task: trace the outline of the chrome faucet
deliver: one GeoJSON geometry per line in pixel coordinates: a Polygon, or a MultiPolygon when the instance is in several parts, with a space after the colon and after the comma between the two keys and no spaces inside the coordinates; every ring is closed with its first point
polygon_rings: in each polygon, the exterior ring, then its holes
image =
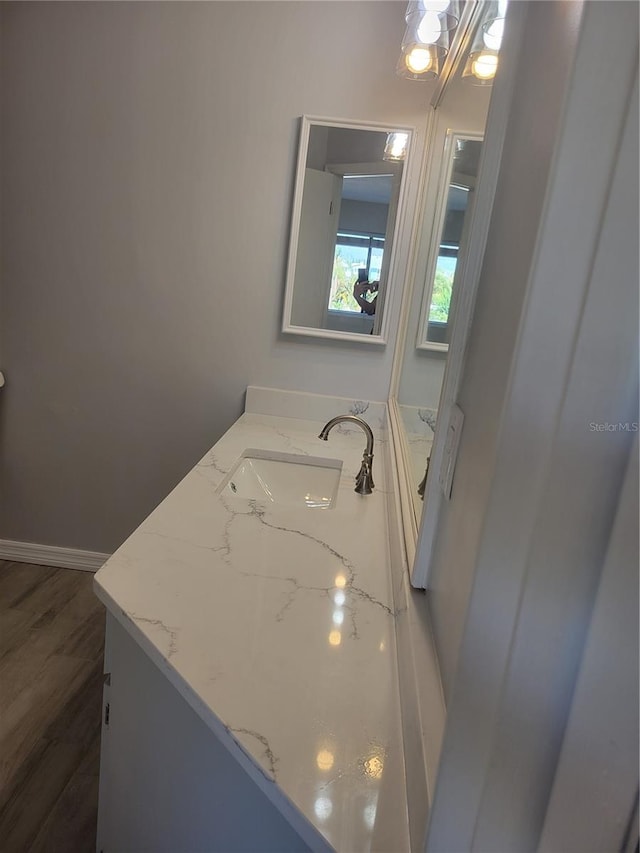
{"type": "Polygon", "coordinates": [[[362,428],[366,435],[367,441],[360,470],[356,477],[356,482],[355,491],[362,495],[366,495],[371,494],[374,487],[372,471],[374,436],[370,427],[362,418],[352,415],[342,415],[332,418],[323,428],[318,437],[327,441],[329,433],[333,427],[342,422],[351,422],[356,424],[362,428]]]}

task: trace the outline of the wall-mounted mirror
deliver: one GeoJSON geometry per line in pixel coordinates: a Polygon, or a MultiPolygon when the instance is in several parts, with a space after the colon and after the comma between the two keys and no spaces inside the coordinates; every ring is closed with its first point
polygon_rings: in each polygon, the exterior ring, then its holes
{"type": "Polygon", "coordinates": [[[457,260],[463,256],[470,222],[482,145],[482,134],[448,131],[446,139],[442,175],[442,184],[439,189],[435,233],[428,264],[418,330],[417,347],[427,349],[447,351],[450,337],[450,319],[456,286],[456,275],[461,270],[457,260]]]}
{"type": "Polygon", "coordinates": [[[411,146],[411,129],[305,117],[302,119],[287,273],[283,325],[283,332],[385,344],[387,326],[385,309],[394,280],[393,273],[398,220],[402,205],[406,159],[411,146]]]}

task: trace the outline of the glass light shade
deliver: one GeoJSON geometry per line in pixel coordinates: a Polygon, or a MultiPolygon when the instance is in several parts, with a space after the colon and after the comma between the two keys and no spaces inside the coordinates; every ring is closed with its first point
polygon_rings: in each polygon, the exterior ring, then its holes
{"type": "Polygon", "coordinates": [[[408,141],[408,133],[404,132],[392,132],[387,135],[387,139],[383,155],[383,160],[388,161],[403,161],[406,157],[408,141]]]}
{"type": "Polygon", "coordinates": [[[439,45],[427,45],[413,42],[404,46],[396,67],[396,74],[406,79],[421,80],[435,80],[441,72],[444,61],[448,52],[446,48],[439,45]]]}
{"type": "Polygon", "coordinates": [[[501,47],[503,38],[507,0],[488,0],[484,9],[484,15],[474,33],[469,54],[461,76],[474,86],[489,86],[493,83],[499,63],[499,51],[501,47]]]}
{"type": "Polygon", "coordinates": [[[459,22],[459,0],[411,0],[408,5],[406,15],[407,25],[401,47],[402,52],[396,67],[396,73],[405,79],[422,80],[433,80],[439,76],[448,53],[451,35],[459,22]]]}
{"type": "Polygon", "coordinates": [[[425,11],[420,20],[416,28],[416,35],[419,42],[426,44],[433,44],[438,41],[442,33],[442,26],[438,13],[431,11],[425,11]]]}
{"type": "Polygon", "coordinates": [[[472,73],[480,80],[488,80],[495,77],[498,65],[498,57],[495,53],[483,52],[476,56],[472,63],[472,73]]]}
{"type": "Polygon", "coordinates": [[[462,76],[468,80],[472,85],[483,86],[492,85],[499,63],[499,54],[495,51],[486,49],[472,52],[469,56],[465,65],[462,76]]]}
{"type": "Polygon", "coordinates": [[[425,11],[446,12],[449,8],[451,4],[450,0],[422,0],[422,4],[425,10],[425,11]]]}
{"type": "Polygon", "coordinates": [[[499,52],[502,42],[504,30],[505,17],[500,18],[494,18],[487,21],[482,25],[482,39],[485,47],[489,50],[499,52]]]}
{"type": "Polygon", "coordinates": [[[410,15],[418,13],[422,15],[426,12],[432,12],[437,14],[441,14],[445,13],[456,20],[456,24],[460,17],[460,4],[459,0],[411,0],[408,4],[405,17],[408,22],[410,15]]]}
{"type": "Polygon", "coordinates": [[[407,25],[402,44],[403,49],[410,44],[444,44],[448,49],[449,43],[449,35],[457,27],[458,19],[447,13],[437,13],[433,11],[416,11],[407,16],[407,25]]]}

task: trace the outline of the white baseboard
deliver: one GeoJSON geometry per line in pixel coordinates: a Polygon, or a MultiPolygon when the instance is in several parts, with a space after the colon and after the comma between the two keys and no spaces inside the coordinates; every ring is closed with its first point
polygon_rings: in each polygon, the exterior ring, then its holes
{"type": "Polygon", "coordinates": [[[0,540],[0,559],[27,563],[96,572],[111,555],[104,553],[54,546],[5,540],[0,540]]]}

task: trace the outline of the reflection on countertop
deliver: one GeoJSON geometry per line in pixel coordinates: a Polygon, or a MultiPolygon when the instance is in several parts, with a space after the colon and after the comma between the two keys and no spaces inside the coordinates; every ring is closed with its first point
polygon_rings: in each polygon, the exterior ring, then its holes
{"type": "Polygon", "coordinates": [[[417,489],[423,479],[433,443],[437,414],[436,409],[405,405],[401,403],[398,407],[402,418],[410,460],[410,472],[412,487],[412,497],[417,520],[421,518],[422,508],[422,501],[417,489]]]}
{"type": "MultiPolygon", "coordinates": [[[[382,452],[376,458],[376,490],[365,499],[353,491],[353,482],[362,458],[362,433],[336,429],[328,446],[317,438],[321,422],[245,413],[97,573],[95,591],[212,730],[224,732],[232,748],[249,754],[257,774],[274,782],[274,803],[279,796],[292,802],[331,846],[343,851],[403,851],[409,848],[407,813],[386,512],[387,475],[382,452]],[[248,447],[343,460],[334,512],[321,512],[245,499],[217,489],[248,447]]],[[[377,443],[386,440],[378,428],[377,443]]]]}

